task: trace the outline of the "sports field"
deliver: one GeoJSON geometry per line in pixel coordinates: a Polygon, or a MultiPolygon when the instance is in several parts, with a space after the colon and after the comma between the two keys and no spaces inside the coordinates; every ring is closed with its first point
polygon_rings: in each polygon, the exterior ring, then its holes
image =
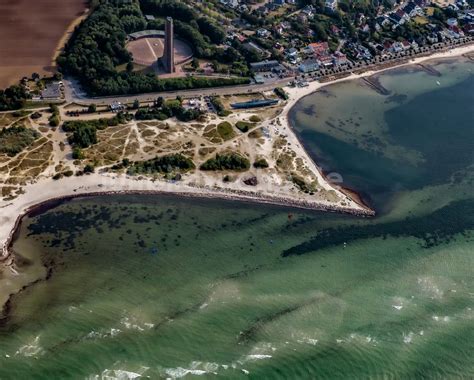
{"type": "Polygon", "coordinates": [[[56,51],[67,29],[86,9],[86,0],[0,0],[0,88],[16,83],[22,76],[29,75],[34,71],[44,75],[52,70],[52,61],[56,51]]]}

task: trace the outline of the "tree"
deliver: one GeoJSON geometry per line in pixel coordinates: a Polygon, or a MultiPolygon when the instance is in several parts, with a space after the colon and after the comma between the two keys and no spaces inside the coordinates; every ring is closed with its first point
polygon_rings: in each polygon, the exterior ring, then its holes
{"type": "Polygon", "coordinates": [[[59,126],[60,122],[60,119],[58,115],[57,114],[53,114],[49,119],[49,124],[51,127],[55,127],[59,126]]]}
{"type": "Polygon", "coordinates": [[[89,105],[88,109],[88,113],[95,113],[97,110],[96,104],[93,103],[89,105]]]}
{"type": "Polygon", "coordinates": [[[25,105],[26,101],[30,96],[26,91],[26,89],[22,86],[15,85],[10,87],[9,87],[4,90],[0,90],[0,111],[12,110],[21,108],[25,105]]]}
{"type": "Polygon", "coordinates": [[[69,138],[70,143],[76,145],[81,148],[86,148],[92,145],[97,143],[97,136],[96,132],[97,132],[96,128],[92,125],[84,124],[74,130],[73,135],[69,138]]]}
{"type": "Polygon", "coordinates": [[[199,61],[195,56],[192,60],[191,65],[192,68],[196,70],[200,67],[199,62],[199,61]]]}

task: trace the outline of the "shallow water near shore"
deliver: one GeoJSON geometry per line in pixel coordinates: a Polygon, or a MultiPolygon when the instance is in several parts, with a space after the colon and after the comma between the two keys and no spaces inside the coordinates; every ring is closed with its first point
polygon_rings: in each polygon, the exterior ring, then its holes
{"type": "Polygon", "coordinates": [[[132,378],[139,375],[152,378],[205,378],[217,375],[229,378],[474,378],[474,254],[474,156],[474,66],[465,60],[435,65],[442,74],[439,78],[417,70],[389,72],[378,79],[391,95],[383,96],[357,82],[337,84],[301,100],[289,116],[311,154],[327,171],[340,173],[346,186],[360,191],[381,214],[373,219],[214,200],[182,199],[171,196],[105,196],[76,199],[24,220],[15,248],[20,275],[49,279],[30,286],[11,299],[9,314],[0,329],[0,378],[132,378]]]}

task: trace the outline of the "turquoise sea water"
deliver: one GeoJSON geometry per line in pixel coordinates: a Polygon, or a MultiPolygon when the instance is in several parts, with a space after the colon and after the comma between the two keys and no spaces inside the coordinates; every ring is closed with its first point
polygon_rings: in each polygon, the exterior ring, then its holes
{"type": "Polygon", "coordinates": [[[178,378],[333,379],[364,378],[474,378],[474,198],[473,194],[474,136],[474,64],[462,60],[436,65],[442,76],[438,78],[417,70],[388,72],[378,79],[392,94],[383,97],[358,82],[341,83],[302,100],[291,113],[292,122],[310,152],[326,171],[339,173],[348,187],[359,190],[379,212],[378,218],[370,219],[249,204],[159,196],[113,196],[76,199],[26,219],[15,247],[21,275],[33,272],[46,279],[26,288],[11,300],[9,312],[0,329],[0,379],[39,378],[178,378]]]}

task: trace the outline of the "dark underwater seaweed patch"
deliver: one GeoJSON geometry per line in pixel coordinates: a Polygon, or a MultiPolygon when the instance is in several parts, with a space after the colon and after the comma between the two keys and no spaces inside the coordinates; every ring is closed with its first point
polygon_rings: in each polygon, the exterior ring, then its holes
{"type": "Polygon", "coordinates": [[[419,217],[407,218],[403,220],[389,223],[373,224],[361,226],[345,226],[337,228],[330,228],[319,231],[314,237],[303,243],[290,248],[282,252],[281,257],[304,254],[328,247],[341,245],[345,242],[349,242],[361,239],[377,238],[381,237],[386,238],[387,236],[396,237],[414,237],[423,240],[422,248],[430,248],[449,241],[455,234],[464,233],[469,230],[474,229],[474,199],[468,199],[454,202],[430,214],[419,217]]]}

